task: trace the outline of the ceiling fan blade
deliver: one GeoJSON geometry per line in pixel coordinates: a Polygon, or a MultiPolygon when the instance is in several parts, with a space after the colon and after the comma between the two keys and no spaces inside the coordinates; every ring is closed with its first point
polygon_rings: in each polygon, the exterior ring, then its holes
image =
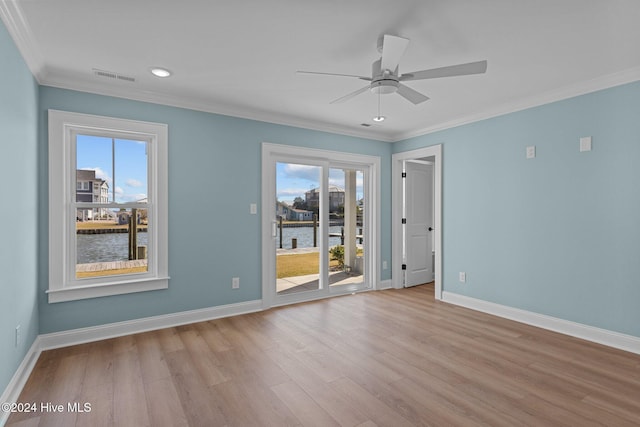
{"type": "Polygon", "coordinates": [[[397,93],[406,99],[414,104],[418,104],[428,100],[430,98],[426,96],[405,85],[400,83],[398,86],[397,93]]]}
{"type": "Polygon", "coordinates": [[[420,71],[402,74],[399,79],[401,81],[406,81],[427,79],[436,78],[467,75],[486,73],[487,65],[487,60],[468,63],[420,71]]]}
{"type": "Polygon", "coordinates": [[[330,102],[330,104],[342,103],[370,89],[370,85],[368,85],[364,87],[348,94],[344,96],[330,102]]]}
{"type": "Polygon", "coordinates": [[[303,71],[296,71],[297,74],[302,74],[323,75],[333,76],[346,77],[352,77],[367,81],[373,80],[369,77],[361,76],[347,74],[343,74],[329,73],[323,72],[303,71]]]}
{"type": "Polygon", "coordinates": [[[392,73],[394,73],[409,43],[409,39],[390,35],[384,35],[383,37],[381,71],[388,70],[392,73]]]}

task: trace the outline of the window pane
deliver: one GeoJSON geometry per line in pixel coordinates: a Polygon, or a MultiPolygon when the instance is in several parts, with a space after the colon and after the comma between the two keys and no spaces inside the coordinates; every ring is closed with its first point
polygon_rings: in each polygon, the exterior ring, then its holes
{"type": "Polygon", "coordinates": [[[147,209],[125,209],[115,210],[103,208],[78,208],[76,214],[76,251],[77,255],[76,268],[76,279],[113,275],[141,273],[148,271],[147,262],[147,209]],[[84,220],[80,218],[94,218],[91,220],[84,220]],[[132,222],[136,225],[132,232],[132,222]],[[134,217],[138,219],[132,221],[134,217]]]}
{"type": "Polygon", "coordinates": [[[115,201],[118,203],[126,203],[133,202],[146,203],[148,195],[147,172],[147,149],[146,142],[142,141],[124,140],[115,139],[115,201]]]}
{"type": "Polygon", "coordinates": [[[77,135],[76,142],[76,202],[125,203],[132,202],[146,203],[148,195],[148,184],[147,180],[148,172],[147,143],[143,141],[120,139],[87,135],[77,135]]]}
{"type": "Polygon", "coordinates": [[[112,138],[78,135],[76,139],[76,202],[94,202],[94,195],[99,196],[99,202],[103,203],[107,203],[112,201],[110,189],[112,182],[112,138]]]}
{"type": "Polygon", "coordinates": [[[364,262],[365,256],[363,212],[364,201],[363,186],[363,170],[335,168],[330,168],[329,173],[329,201],[330,229],[329,250],[331,263],[329,265],[329,280],[330,286],[359,284],[363,283],[365,266],[364,262]]]}
{"type": "Polygon", "coordinates": [[[320,209],[320,184],[321,170],[320,166],[278,162],[276,166],[276,189],[277,193],[276,214],[278,221],[276,244],[276,255],[277,294],[287,294],[320,289],[320,237],[318,229],[320,209]]]}

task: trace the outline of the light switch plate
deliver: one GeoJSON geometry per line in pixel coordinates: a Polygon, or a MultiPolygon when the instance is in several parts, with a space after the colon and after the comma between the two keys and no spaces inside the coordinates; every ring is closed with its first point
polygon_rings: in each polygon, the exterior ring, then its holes
{"type": "Polygon", "coordinates": [[[590,137],[581,137],[580,140],[580,152],[582,152],[591,151],[592,147],[592,138],[590,137]]]}
{"type": "Polygon", "coordinates": [[[535,158],[536,154],[536,147],[534,146],[527,146],[526,149],[526,158],[529,159],[535,158]]]}

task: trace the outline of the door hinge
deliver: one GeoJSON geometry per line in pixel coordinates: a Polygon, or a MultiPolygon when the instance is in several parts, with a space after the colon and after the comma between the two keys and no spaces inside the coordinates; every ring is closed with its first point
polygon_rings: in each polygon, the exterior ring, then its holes
{"type": "Polygon", "coordinates": [[[406,270],[407,269],[407,265],[406,264],[402,264],[402,270],[406,270]]]}
{"type": "Polygon", "coordinates": [[[402,218],[402,221],[401,219],[402,224],[406,224],[407,220],[406,218],[402,218]]]}
{"type": "Polygon", "coordinates": [[[407,177],[407,173],[406,172],[402,172],[402,178],[406,178],[407,177]]]}

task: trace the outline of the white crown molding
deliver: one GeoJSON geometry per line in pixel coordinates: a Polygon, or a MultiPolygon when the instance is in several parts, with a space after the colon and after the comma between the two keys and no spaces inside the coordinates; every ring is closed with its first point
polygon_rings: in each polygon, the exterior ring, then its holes
{"type": "Polygon", "coordinates": [[[385,142],[395,142],[392,137],[365,130],[360,131],[329,123],[324,123],[292,116],[288,116],[245,106],[234,106],[218,104],[213,101],[178,95],[168,95],[146,90],[137,89],[129,83],[123,83],[116,85],[106,86],[98,82],[94,83],[84,80],[79,80],[57,76],[45,75],[39,81],[40,85],[89,93],[163,105],[199,111],[238,118],[305,129],[385,142]]]}
{"type": "Polygon", "coordinates": [[[23,16],[23,14],[19,7],[19,2],[14,0],[0,0],[0,16],[27,65],[27,66],[39,84],[43,73],[44,64],[43,57],[34,40],[33,34],[29,26],[23,16]]]}
{"type": "Polygon", "coordinates": [[[0,16],[14,40],[28,67],[39,84],[48,86],[176,107],[306,129],[392,143],[480,121],[608,88],[640,80],[640,66],[559,88],[555,90],[507,103],[500,106],[445,122],[406,132],[380,134],[378,129],[358,129],[291,116],[287,116],[250,107],[224,105],[187,96],[167,95],[125,86],[111,86],[107,88],[103,84],[58,75],[54,76],[46,70],[46,65],[34,39],[32,32],[24,17],[17,0],[0,0],[0,16]]]}
{"type": "Polygon", "coordinates": [[[406,132],[395,135],[393,143],[408,139],[480,121],[512,113],[547,104],[633,82],[640,80],[640,66],[580,82],[536,95],[511,102],[489,110],[459,118],[454,120],[423,128],[414,131],[406,132]]]}
{"type": "Polygon", "coordinates": [[[541,314],[498,304],[454,293],[444,291],[442,301],[511,320],[571,336],[633,353],[640,354],[640,337],[637,337],[582,324],[541,314]]]}
{"type": "Polygon", "coordinates": [[[93,84],[86,81],[68,80],[41,75],[38,80],[40,84],[59,88],[164,105],[222,115],[312,130],[392,143],[512,113],[613,87],[640,80],[640,66],[575,84],[505,104],[495,108],[416,130],[388,135],[383,135],[371,130],[356,130],[329,123],[325,123],[244,107],[234,107],[196,99],[185,96],[170,96],[153,92],[133,89],[129,86],[113,87],[106,88],[99,83],[93,84]]]}

